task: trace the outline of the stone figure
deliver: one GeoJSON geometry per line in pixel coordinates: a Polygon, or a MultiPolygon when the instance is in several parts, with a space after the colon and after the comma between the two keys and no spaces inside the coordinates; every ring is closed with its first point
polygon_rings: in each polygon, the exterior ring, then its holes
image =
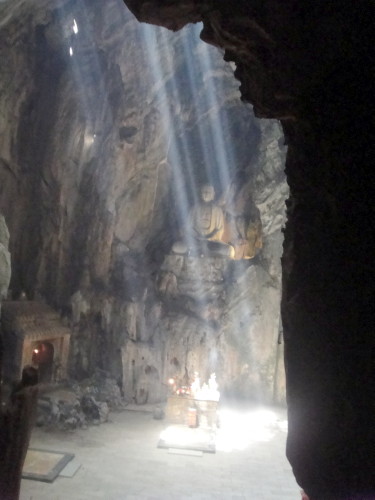
{"type": "Polygon", "coordinates": [[[250,259],[254,257],[262,247],[262,227],[260,219],[257,217],[252,218],[249,220],[242,215],[233,215],[227,212],[226,217],[224,240],[230,242],[234,249],[234,259],[238,260],[243,259],[250,259]]]}
{"type": "Polygon", "coordinates": [[[159,291],[164,294],[170,296],[176,296],[178,293],[178,287],[177,278],[175,274],[171,272],[164,272],[161,276],[159,282],[159,291]]]}
{"type": "Polygon", "coordinates": [[[244,249],[244,258],[253,258],[263,246],[262,231],[262,226],[260,218],[252,219],[248,224],[246,231],[246,245],[244,249]]]}
{"type": "Polygon", "coordinates": [[[233,258],[237,260],[254,258],[262,247],[262,226],[259,211],[251,199],[248,194],[248,186],[244,185],[240,190],[234,181],[222,196],[220,203],[224,206],[225,212],[225,219],[222,240],[232,246],[234,250],[233,258]]]}
{"type": "Polygon", "coordinates": [[[234,252],[232,246],[222,241],[224,230],[225,217],[222,208],[215,203],[215,192],[213,186],[207,184],[202,186],[201,191],[201,200],[193,206],[189,214],[186,226],[186,234],[183,242],[181,241],[175,243],[172,248],[172,252],[178,254],[192,254],[221,256],[232,257],[234,252]]]}
{"type": "Polygon", "coordinates": [[[223,234],[224,226],[224,215],[222,209],[214,203],[215,192],[213,186],[209,185],[204,185],[201,189],[201,202],[196,204],[192,209],[189,215],[189,222],[194,232],[195,238],[204,239],[212,241],[220,241],[223,234]]]}

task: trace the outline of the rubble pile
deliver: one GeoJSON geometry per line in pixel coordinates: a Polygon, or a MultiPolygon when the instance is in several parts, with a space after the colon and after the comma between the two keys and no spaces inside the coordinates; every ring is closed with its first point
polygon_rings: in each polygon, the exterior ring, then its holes
{"type": "Polygon", "coordinates": [[[116,382],[103,372],[97,372],[93,377],[82,382],[70,382],[68,388],[55,388],[46,391],[40,395],[38,402],[38,412],[37,425],[50,429],[69,430],[73,430],[91,425],[98,425],[108,421],[109,410],[119,410],[125,407],[120,390],[116,382]]]}

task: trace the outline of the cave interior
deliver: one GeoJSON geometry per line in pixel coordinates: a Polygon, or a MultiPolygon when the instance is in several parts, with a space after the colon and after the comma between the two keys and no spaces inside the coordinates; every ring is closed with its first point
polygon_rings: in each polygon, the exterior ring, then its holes
{"type": "Polygon", "coordinates": [[[18,478],[9,499],[18,498],[20,473],[34,419],[42,427],[52,423],[52,395],[59,390],[80,395],[83,417],[60,413],[53,423],[62,430],[82,427],[84,419],[105,422],[108,410],[161,404],[200,381],[219,388],[222,400],[288,407],[286,454],[297,482],[311,500],[370,500],[375,498],[374,354],[374,185],[372,143],[373,3],[366,0],[350,1],[240,1],[229,7],[226,1],[196,0],[116,0],[83,2],[64,0],[29,2],[3,0],[0,5],[2,75],[0,81],[0,261],[2,395],[6,397],[25,366],[37,368],[44,400],[44,411],[32,391],[33,409],[12,425],[1,409],[2,422],[23,430],[14,442],[1,434],[3,448],[17,451],[0,457],[0,471],[18,478]]]}

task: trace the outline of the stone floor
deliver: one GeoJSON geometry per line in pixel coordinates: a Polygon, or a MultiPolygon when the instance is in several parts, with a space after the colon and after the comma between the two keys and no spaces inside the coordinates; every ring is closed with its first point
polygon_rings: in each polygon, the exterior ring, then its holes
{"type": "Polygon", "coordinates": [[[249,408],[238,410],[231,409],[221,410],[221,427],[218,433],[216,453],[205,453],[200,456],[173,454],[156,446],[161,433],[167,422],[153,419],[151,413],[136,411],[124,411],[120,413],[110,413],[111,422],[71,433],[46,432],[35,428],[31,442],[32,447],[74,453],[81,466],[73,478],[59,477],[51,484],[23,479],[21,489],[21,500],[102,500],[144,499],[154,500],[199,499],[300,500],[300,489],[295,481],[285,455],[286,426],[284,410],[270,408],[266,409],[249,408]]]}

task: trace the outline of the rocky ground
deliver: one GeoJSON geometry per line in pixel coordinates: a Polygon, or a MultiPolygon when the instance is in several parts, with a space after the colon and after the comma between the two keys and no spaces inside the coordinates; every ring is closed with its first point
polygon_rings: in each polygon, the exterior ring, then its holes
{"type": "Polygon", "coordinates": [[[125,408],[125,403],[122,397],[118,386],[114,380],[109,378],[106,373],[96,373],[92,378],[79,382],[70,381],[56,385],[41,385],[38,403],[38,411],[36,425],[47,429],[72,430],[90,425],[97,425],[107,421],[110,410],[119,410],[125,408]]]}

